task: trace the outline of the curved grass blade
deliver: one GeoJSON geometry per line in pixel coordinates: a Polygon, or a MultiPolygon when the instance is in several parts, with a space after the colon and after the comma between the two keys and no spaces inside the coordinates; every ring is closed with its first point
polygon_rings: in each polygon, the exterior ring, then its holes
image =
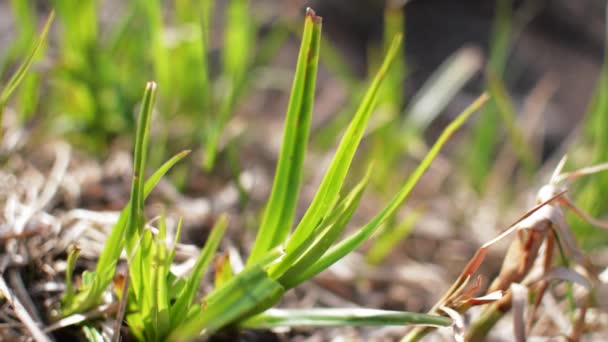
{"type": "Polygon", "coordinates": [[[169,336],[168,341],[183,341],[200,334],[207,335],[239,319],[269,300],[273,302],[283,294],[284,290],[276,281],[272,279],[260,268],[256,266],[250,266],[232,278],[221,288],[215,290],[206,297],[203,310],[183,324],[173,330],[173,334],[169,336]]]}
{"type": "MultiPolygon", "coordinates": [[[[129,203],[122,211],[105,244],[104,249],[100,255],[96,268],[94,272],[86,272],[94,277],[91,285],[83,287],[78,293],[71,304],[66,303],[62,311],[62,316],[67,316],[74,313],[83,312],[90,309],[101,301],[102,294],[108,286],[114,276],[117,262],[124,247],[125,239],[125,231],[131,205],[129,203]]],[[[153,175],[149,177],[144,186],[144,200],[148,196],[162,178],[173,166],[190,153],[190,150],[185,150],[173,157],[162,165],[153,175]]]]}
{"type": "Polygon", "coordinates": [[[259,259],[268,251],[283,242],[288,235],[292,226],[300,185],[303,164],[307,143],[314,97],[320,42],[322,19],[309,9],[306,15],[304,30],[287,115],[282,145],[272,189],[269,201],[263,215],[262,222],[247,264],[251,264],[259,259]]]}
{"type": "Polygon", "coordinates": [[[156,96],[157,86],[155,82],[148,82],[146,86],[142,102],[142,107],[139,116],[134,152],[133,169],[133,177],[130,202],[131,205],[126,234],[127,248],[127,254],[132,256],[136,242],[141,234],[141,230],[143,227],[143,218],[144,202],[143,198],[144,186],[144,177],[147,152],[149,141],[149,134],[153,108],[156,96]]]}
{"type": "Polygon", "coordinates": [[[144,290],[146,275],[148,271],[144,268],[142,256],[144,252],[148,253],[148,241],[143,231],[145,223],[144,212],[144,179],[149,141],[149,135],[153,109],[156,96],[157,86],[155,82],[148,82],[145,89],[139,116],[134,150],[133,167],[133,175],[130,199],[130,208],[125,229],[125,244],[127,255],[134,258],[129,267],[130,279],[134,294],[138,301],[143,301],[142,294],[144,290]],[[140,251],[136,253],[137,245],[141,243],[140,251]]]}
{"type": "Polygon", "coordinates": [[[269,273],[272,278],[277,279],[287,289],[293,287],[291,281],[295,276],[309,267],[323,255],[335,241],[339,236],[347,225],[359,204],[365,189],[368,183],[372,168],[370,166],[364,177],[351,191],[323,221],[306,242],[301,245],[298,249],[291,251],[287,251],[285,256],[280,263],[270,269],[269,273]]]}
{"type": "Polygon", "coordinates": [[[414,172],[410,176],[404,185],[385,208],[368,223],[358,231],[331,248],[314,264],[311,267],[297,275],[293,280],[295,285],[294,286],[316,275],[358,247],[378,229],[390,216],[394,214],[407,198],[409,194],[423,174],[437,155],[443,146],[457,129],[461,127],[471,115],[479,109],[489,99],[488,95],[484,93],[475,101],[449,125],[445,128],[443,132],[414,172]]]}
{"type": "Polygon", "coordinates": [[[194,266],[191,274],[182,290],[178,296],[175,303],[171,308],[171,327],[177,326],[184,318],[184,313],[188,311],[193,304],[193,301],[199,287],[200,282],[205,271],[208,267],[214,255],[225,232],[228,222],[227,216],[222,215],[215,224],[209,237],[194,266]]]}
{"type": "Polygon", "coordinates": [[[441,327],[450,326],[452,322],[450,318],[442,316],[408,312],[381,310],[358,308],[314,308],[312,309],[270,309],[261,314],[255,316],[239,323],[239,327],[254,329],[269,329],[279,327],[319,327],[342,326],[386,326],[395,325],[400,326],[418,324],[441,327]]]}
{"type": "Polygon", "coordinates": [[[379,88],[400,48],[401,36],[397,35],[394,39],[387,53],[382,65],[378,71],[356,113],[345,133],[329,168],[325,175],[313,200],[288,242],[286,250],[297,249],[313,232],[320,220],[324,217],[331,206],[335,202],[341,188],[358,146],[363,136],[368,121],[374,107],[379,88]]]}

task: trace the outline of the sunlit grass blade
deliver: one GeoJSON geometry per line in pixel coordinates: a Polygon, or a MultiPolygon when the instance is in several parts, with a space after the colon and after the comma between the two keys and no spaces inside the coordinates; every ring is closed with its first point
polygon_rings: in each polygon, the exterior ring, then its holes
{"type": "Polygon", "coordinates": [[[362,308],[319,308],[317,309],[270,309],[258,315],[239,323],[239,327],[254,329],[270,329],[280,327],[318,327],[341,326],[387,326],[394,325],[401,326],[419,324],[441,327],[450,326],[452,322],[450,318],[436,315],[432,315],[408,312],[368,309],[362,308]]]}
{"type": "Polygon", "coordinates": [[[311,234],[320,220],[326,215],[327,211],[337,198],[357,148],[363,136],[368,121],[373,109],[380,86],[400,48],[401,36],[397,36],[393,41],[380,68],[377,73],[360,105],[358,110],[347,129],[328,169],[311,204],[289,240],[287,246],[287,250],[298,248],[311,234]]]}
{"type": "MultiPolygon", "coordinates": [[[[38,38],[33,45],[33,49],[11,77],[0,93],[0,126],[3,121],[3,117],[4,109],[11,95],[22,81],[45,42],[56,12],[52,11],[49,16],[38,38]]],[[[0,129],[0,137],[3,135],[0,129]]]]}
{"type": "Polygon", "coordinates": [[[76,264],[76,262],[80,254],[80,249],[73,244],[68,252],[68,256],[66,264],[66,273],[65,277],[66,289],[63,295],[62,300],[63,303],[72,303],[74,298],[75,292],[73,286],[73,274],[76,264]]]}
{"type": "Polygon", "coordinates": [[[455,131],[461,127],[471,115],[481,108],[489,98],[485,93],[475,101],[449,125],[445,129],[422,161],[408,179],[404,185],[384,209],[362,228],[331,248],[314,264],[305,271],[300,273],[292,280],[294,284],[298,284],[312,277],[325,269],[358,247],[376,231],[388,218],[394,214],[407,198],[409,194],[423,174],[428,168],[443,146],[449,139],[453,135],[455,131]]]}
{"type": "Polygon", "coordinates": [[[208,267],[220,243],[226,229],[228,222],[227,216],[221,216],[215,224],[209,237],[194,266],[191,274],[182,290],[178,296],[175,303],[171,308],[171,326],[174,327],[184,318],[180,316],[185,315],[185,314],[193,303],[193,301],[199,287],[200,282],[205,271],[208,267]]]}
{"type": "Polygon", "coordinates": [[[144,202],[143,198],[144,188],[144,178],[149,136],[150,126],[156,94],[157,85],[153,82],[149,82],[146,86],[139,115],[139,122],[137,128],[136,138],[134,150],[133,171],[133,177],[131,189],[130,210],[127,226],[126,239],[127,254],[131,255],[134,250],[136,242],[140,235],[143,227],[143,216],[144,202]]]}
{"type": "Polygon", "coordinates": [[[168,341],[182,341],[200,334],[207,335],[249,313],[260,305],[268,301],[275,302],[284,292],[283,288],[258,267],[252,265],[231,279],[222,287],[215,290],[206,297],[203,305],[204,309],[182,325],[177,327],[169,338],[168,341]]]}
{"type": "Polygon", "coordinates": [[[248,264],[253,263],[259,259],[269,250],[283,242],[288,235],[292,225],[300,187],[303,163],[306,150],[314,98],[322,19],[309,10],[306,16],[303,36],[296,68],[285,125],[282,145],[272,189],[255,242],[248,260],[248,264]]]}
{"type": "MultiPolygon", "coordinates": [[[[130,204],[128,204],[121,213],[117,222],[114,226],[111,233],[99,258],[96,270],[96,274],[106,280],[101,281],[106,287],[113,276],[116,263],[124,246],[125,233],[128,216],[130,212],[130,204]]],[[[176,155],[161,166],[153,175],[149,177],[144,186],[144,199],[148,197],[151,192],[162,178],[173,166],[190,153],[188,149],[176,155]]]]}
{"type": "MultiPolygon", "coordinates": [[[[180,218],[177,224],[177,226],[172,247],[167,258],[167,265],[170,269],[170,267],[173,263],[173,262],[175,255],[176,249],[175,247],[177,244],[181,235],[181,231],[183,226],[183,220],[184,219],[180,218]]],[[[168,271],[167,276],[169,276],[170,272],[169,273],[168,271]]]]}
{"type": "Polygon", "coordinates": [[[153,281],[157,284],[156,289],[153,293],[155,300],[156,307],[155,322],[155,330],[158,336],[165,337],[170,330],[169,299],[169,285],[167,281],[171,264],[167,262],[169,254],[166,246],[167,228],[165,214],[163,213],[160,218],[159,225],[159,233],[155,242],[155,249],[152,269],[155,273],[153,281]]]}
{"type": "Polygon", "coordinates": [[[156,93],[157,85],[153,82],[148,82],[144,92],[141,108],[139,115],[134,151],[133,166],[133,174],[130,198],[130,209],[126,225],[125,240],[125,244],[127,255],[134,258],[129,268],[131,287],[137,300],[142,300],[141,296],[144,292],[143,287],[146,286],[145,280],[148,270],[143,267],[142,253],[149,253],[151,241],[144,233],[143,229],[145,224],[144,211],[144,179],[149,137],[150,126],[156,93]],[[135,252],[138,244],[141,243],[140,250],[137,254],[135,252]]]}
{"type": "MultiPolygon", "coordinates": [[[[75,296],[71,303],[66,302],[62,310],[62,316],[66,316],[73,313],[82,312],[90,309],[99,303],[103,293],[113,279],[117,263],[125,244],[125,233],[131,206],[128,204],[122,211],[107,240],[103,250],[99,257],[96,268],[94,272],[85,272],[92,280],[89,286],[82,286],[80,290],[75,296]]],[[[148,196],[163,176],[177,163],[190,153],[188,149],[176,155],[161,166],[153,175],[149,177],[144,186],[144,200],[148,196]]]]}
{"type": "Polygon", "coordinates": [[[82,329],[83,332],[87,341],[92,342],[104,342],[105,340],[102,334],[96,328],[89,326],[83,326],[82,329]]]}
{"type": "Polygon", "coordinates": [[[321,223],[315,230],[313,234],[296,250],[288,250],[280,263],[269,269],[270,276],[276,279],[287,289],[292,287],[291,279],[301,272],[305,270],[322,256],[340,235],[352,217],[359,204],[370,177],[372,167],[370,166],[364,177],[351,191],[321,223]]]}

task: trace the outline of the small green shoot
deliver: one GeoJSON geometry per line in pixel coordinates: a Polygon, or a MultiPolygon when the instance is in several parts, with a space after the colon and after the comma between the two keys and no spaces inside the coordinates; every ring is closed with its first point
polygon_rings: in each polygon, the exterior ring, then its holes
{"type": "MultiPolygon", "coordinates": [[[[142,180],[145,161],[145,153],[144,149],[147,145],[147,133],[146,125],[151,115],[153,94],[157,86],[151,81],[146,87],[144,98],[148,103],[142,107],[135,151],[134,166],[133,189],[140,193],[133,195],[130,201],[121,213],[109,236],[104,248],[99,258],[94,272],[85,271],[83,275],[83,285],[75,295],[68,294],[64,299],[61,315],[65,316],[89,310],[101,302],[103,293],[107,288],[113,279],[117,263],[124,248],[127,240],[127,231],[131,230],[137,232],[137,227],[133,227],[134,221],[131,217],[133,210],[133,203],[141,202],[139,206],[143,206],[143,201],[150,193],[163,176],[178,162],[187,155],[190,151],[183,151],[169,160],[158,169],[144,184],[142,180]]],[[[138,238],[130,236],[134,248],[138,238]]],[[[141,215],[137,211],[135,215],[141,215]]]]}
{"type": "Polygon", "coordinates": [[[168,251],[166,245],[166,226],[164,216],[159,222],[159,234],[154,236],[149,229],[145,231],[131,266],[131,277],[142,277],[136,282],[144,285],[138,291],[134,291],[130,297],[129,307],[133,309],[126,317],[132,332],[138,339],[146,341],[164,341],[179,326],[185,321],[194,304],[194,298],[198,290],[202,277],[217,249],[227,226],[227,217],[222,216],[217,221],[188,279],[180,279],[176,282],[175,277],[170,274],[170,267],[173,261],[174,249],[168,251]]]}
{"type": "Polygon", "coordinates": [[[72,245],[68,252],[68,258],[66,264],[66,289],[62,298],[62,302],[72,302],[74,298],[75,293],[73,285],[73,272],[76,266],[76,262],[80,254],[80,250],[76,245],[72,245]]]}

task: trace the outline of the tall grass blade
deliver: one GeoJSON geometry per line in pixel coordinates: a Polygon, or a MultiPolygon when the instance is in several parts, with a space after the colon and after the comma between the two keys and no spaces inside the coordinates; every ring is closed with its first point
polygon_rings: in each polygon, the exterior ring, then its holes
{"type": "Polygon", "coordinates": [[[207,335],[243,316],[254,310],[262,303],[280,297],[284,291],[282,287],[257,266],[251,266],[232,278],[221,288],[215,290],[205,298],[204,309],[183,324],[177,327],[169,337],[168,341],[182,341],[200,334],[207,335]]]}
{"type": "Polygon", "coordinates": [[[393,41],[380,68],[370,86],[355,115],[345,133],[340,144],[312,202],[294,232],[287,245],[287,250],[298,248],[310,235],[331,206],[336,200],[354,156],[357,148],[363,136],[368,121],[373,109],[380,86],[400,48],[401,36],[396,36],[393,41]]]}
{"type": "Polygon", "coordinates": [[[283,242],[288,235],[292,225],[300,187],[303,163],[306,150],[314,98],[321,32],[322,19],[309,10],[306,16],[303,35],[287,113],[281,150],[272,189],[253,248],[248,260],[249,265],[259,260],[268,251],[283,242]]]}
{"type": "Polygon", "coordinates": [[[321,223],[315,230],[313,234],[296,250],[288,250],[280,263],[269,269],[270,276],[276,279],[287,289],[292,287],[291,281],[296,275],[305,270],[322,256],[340,235],[352,217],[359,204],[365,189],[368,183],[372,168],[370,166],[365,176],[351,191],[321,223]]]}
{"type": "Polygon", "coordinates": [[[458,129],[462,126],[471,115],[482,107],[489,98],[485,93],[475,101],[449,125],[448,125],[422,161],[404,185],[383,210],[368,223],[355,233],[331,248],[314,264],[305,271],[296,276],[292,281],[294,286],[312,277],[325,269],[358,247],[376,231],[388,218],[394,214],[407,198],[409,194],[423,174],[444,145],[454,133],[458,129]]]}
{"type": "Polygon", "coordinates": [[[127,226],[126,238],[128,255],[132,255],[134,249],[143,227],[143,218],[144,202],[143,198],[144,186],[144,178],[150,127],[157,86],[155,82],[149,82],[146,86],[139,115],[139,122],[137,128],[136,138],[134,150],[133,171],[133,177],[131,189],[130,210],[127,226]]]}
{"type": "Polygon", "coordinates": [[[149,139],[150,126],[156,93],[157,85],[153,82],[148,82],[145,89],[141,107],[137,129],[134,151],[133,166],[133,174],[130,203],[130,210],[126,226],[125,238],[127,255],[134,258],[129,268],[131,286],[137,300],[142,301],[142,293],[145,293],[143,287],[147,285],[144,280],[148,274],[148,270],[143,266],[144,258],[144,253],[150,253],[152,241],[152,237],[143,233],[143,229],[145,224],[144,211],[144,179],[149,139]],[[137,253],[135,253],[138,244],[141,244],[137,253]]]}
{"type": "Polygon", "coordinates": [[[200,282],[205,271],[208,267],[214,255],[225,232],[228,222],[226,215],[220,217],[215,224],[211,233],[193,268],[192,272],[186,283],[186,285],[178,296],[175,303],[171,308],[171,326],[174,327],[184,318],[180,316],[185,314],[193,303],[193,301],[199,287],[200,282]]]}
{"type": "MultiPolygon", "coordinates": [[[[130,202],[122,211],[107,240],[103,250],[99,257],[96,268],[94,272],[85,272],[84,276],[91,278],[92,280],[89,286],[83,286],[76,295],[71,303],[66,302],[62,310],[62,316],[67,316],[74,313],[83,312],[90,309],[99,303],[103,293],[113,279],[117,263],[125,244],[125,233],[131,206],[130,202]]],[[[149,177],[144,186],[144,198],[145,200],[164,175],[177,163],[190,153],[188,149],[176,155],[161,166],[153,175],[149,177]]]]}
{"type": "Polygon", "coordinates": [[[253,329],[270,329],[280,327],[319,327],[342,326],[386,326],[395,325],[400,326],[416,324],[420,324],[441,327],[450,326],[452,322],[450,318],[442,316],[408,312],[381,310],[358,308],[347,308],[343,309],[335,308],[316,308],[311,309],[270,309],[258,315],[239,323],[239,327],[253,329]]]}

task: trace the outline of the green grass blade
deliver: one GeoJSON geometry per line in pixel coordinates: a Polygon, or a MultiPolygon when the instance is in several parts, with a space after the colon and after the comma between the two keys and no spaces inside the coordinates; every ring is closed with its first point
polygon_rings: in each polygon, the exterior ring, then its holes
{"type": "MultiPolygon", "coordinates": [[[[127,225],[126,240],[127,254],[131,256],[143,227],[143,213],[144,207],[143,202],[144,184],[143,180],[144,178],[150,127],[157,86],[155,82],[149,82],[146,86],[142,102],[137,129],[133,165],[133,177],[131,191],[131,197],[129,203],[131,204],[129,217],[127,225]]],[[[138,279],[130,279],[134,282],[138,279]]]]}
{"type": "Polygon", "coordinates": [[[82,329],[83,332],[87,341],[92,342],[104,342],[105,340],[103,336],[96,328],[89,326],[83,326],[82,329]]]}
{"type": "Polygon", "coordinates": [[[184,313],[188,311],[193,302],[200,284],[203,274],[208,267],[216,251],[225,232],[228,222],[227,216],[222,215],[215,224],[211,233],[193,268],[192,272],[186,283],[185,287],[178,296],[175,303],[171,308],[171,326],[175,327],[182,322],[184,313]]]}
{"type": "Polygon", "coordinates": [[[154,273],[154,277],[152,281],[156,284],[156,288],[153,294],[155,302],[155,329],[156,335],[162,338],[166,337],[170,330],[169,305],[169,293],[168,274],[170,270],[170,263],[168,263],[169,256],[166,245],[166,232],[167,230],[165,214],[162,212],[159,223],[159,233],[155,241],[155,250],[153,254],[153,264],[151,269],[154,273]]]}
{"type": "Polygon", "coordinates": [[[428,167],[444,145],[456,130],[460,128],[472,114],[482,107],[489,98],[485,93],[475,101],[449,125],[445,128],[443,132],[414,172],[410,176],[404,185],[383,210],[368,223],[358,231],[328,250],[316,263],[293,279],[293,284],[298,284],[312,277],[325,269],[358,247],[376,231],[388,218],[394,214],[407,198],[409,194],[428,167]]]}
{"type": "Polygon", "coordinates": [[[449,326],[453,323],[449,317],[408,312],[381,310],[358,308],[314,308],[312,309],[270,309],[261,314],[255,316],[239,323],[239,327],[253,329],[270,329],[280,327],[319,327],[342,326],[388,326],[395,325],[399,326],[419,324],[441,327],[449,326]]]}
{"type": "Polygon", "coordinates": [[[206,297],[203,310],[182,325],[177,327],[169,338],[168,341],[183,341],[196,336],[203,332],[203,335],[207,335],[245,316],[269,300],[278,300],[284,291],[279,284],[258,267],[252,265],[235,276],[221,288],[215,290],[206,297]]]}
{"type": "Polygon", "coordinates": [[[181,236],[181,232],[183,224],[183,220],[181,217],[178,221],[173,243],[172,247],[167,258],[166,266],[168,269],[167,276],[169,276],[170,267],[173,263],[173,262],[175,255],[176,249],[175,247],[179,241],[179,237],[181,236]]]}
{"type": "MultiPolygon", "coordinates": [[[[130,204],[128,204],[121,213],[117,222],[113,228],[98,261],[96,272],[99,275],[106,275],[107,282],[101,281],[107,285],[113,276],[116,263],[124,246],[125,229],[130,211],[130,204]]],[[[151,192],[162,178],[173,166],[190,153],[190,150],[185,150],[173,157],[165,163],[151,176],[147,180],[144,187],[144,199],[148,197],[151,192]]]]}
{"type": "Polygon", "coordinates": [[[126,226],[125,238],[127,257],[134,257],[129,269],[131,287],[137,300],[141,302],[148,303],[141,297],[144,292],[144,287],[148,284],[145,280],[148,270],[143,264],[146,259],[143,253],[151,253],[151,243],[143,230],[145,224],[144,211],[144,179],[150,127],[157,86],[155,82],[148,82],[145,89],[139,116],[134,150],[133,167],[133,173],[130,202],[130,209],[126,226]],[[139,249],[136,248],[139,243],[139,249]]]}
{"type": "MultiPolygon", "coordinates": [[[[41,49],[45,42],[51,25],[55,16],[55,12],[53,10],[49,15],[39,37],[34,44],[31,52],[11,77],[0,93],[0,125],[3,121],[3,117],[4,109],[11,95],[22,81],[38,53],[41,49]]],[[[0,137],[2,133],[0,130],[0,137]]]]}
{"type": "Polygon", "coordinates": [[[387,73],[392,62],[400,49],[401,40],[401,36],[396,36],[387,53],[382,65],[376,75],[355,115],[345,133],[329,168],[325,175],[313,200],[301,221],[298,225],[288,243],[287,250],[294,249],[298,247],[304,241],[308,238],[322,217],[326,215],[327,211],[339,194],[340,190],[352,161],[357,148],[363,136],[367,123],[372,112],[378,91],[383,80],[387,73]]]}
{"type": "Polygon", "coordinates": [[[301,272],[305,270],[322,256],[340,235],[352,217],[359,204],[365,189],[368,183],[372,168],[370,166],[364,177],[324,220],[309,238],[310,242],[303,243],[300,248],[293,250],[288,250],[286,254],[279,264],[269,270],[269,274],[272,278],[277,279],[287,289],[292,287],[291,279],[301,272]]]}
{"type": "Polygon", "coordinates": [[[80,254],[80,250],[76,245],[72,245],[68,252],[68,256],[66,264],[66,273],[65,277],[66,289],[64,294],[62,298],[62,302],[65,305],[70,305],[73,303],[75,292],[73,286],[73,272],[75,268],[77,260],[80,254]]]}
{"type": "Polygon", "coordinates": [[[307,143],[314,98],[322,20],[310,10],[306,16],[303,36],[290,97],[284,131],[283,141],[270,197],[262,219],[260,228],[247,264],[252,264],[262,257],[266,252],[283,242],[288,235],[292,225],[299,192],[303,164],[307,143]]]}
{"type": "Polygon", "coordinates": [[[130,289],[130,302],[135,304],[146,325],[144,329],[144,333],[155,332],[153,328],[156,311],[156,298],[154,294],[156,293],[158,284],[155,282],[157,270],[153,269],[154,247],[154,238],[150,229],[145,229],[142,233],[136,248],[135,254],[129,264],[130,289]],[[137,278],[137,282],[130,281],[137,278]]]}
{"type": "MultiPolygon", "coordinates": [[[[114,276],[117,262],[124,247],[125,237],[125,230],[130,209],[129,203],[122,211],[107,240],[103,250],[99,257],[95,272],[95,280],[91,286],[81,289],[75,298],[72,305],[66,305],[62,311],[62,316],[67,316],[73,313],[82,312],[90,309],[99,303],[102,294],[109,284],[114,276]]],[[[178,162],[187,155],[190,151],[186,150],[176,155],[160,167],[146,182],[144,188],[144,198],[146,198],[165,174],[178,162]]]]}

